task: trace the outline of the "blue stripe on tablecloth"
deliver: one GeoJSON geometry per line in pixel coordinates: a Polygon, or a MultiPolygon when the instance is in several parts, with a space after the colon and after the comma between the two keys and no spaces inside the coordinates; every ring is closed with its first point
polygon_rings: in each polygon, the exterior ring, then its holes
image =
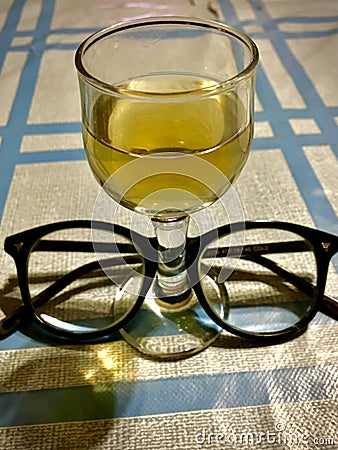
{"type": "Polygon", "coordinates": [[[20,154],[17,160],[17,164],[23,164],[27,163],[29,164],[42,162],[46,163],[50,162],[69,161],[81,160],[85,160],[86,158],[84,150],[78,149],[67,149],[69,150],[51,151],[28,152],[20,154]]]}
{"type": "MultiPolygon", "coordinates": [[[[313,84],[303,68],[288,47],[285,40],[290,37],[287,33],[281,32],[277,26],[278,21],[271,18],[262,0],[257,0],[251,3],[257,17],[257,22],[264,30],[264,37],[270,39],[288,73],[289,73],[306,104],[306,109],[300,109],[294,117],[292,110],[283,110],[267,77],[264,72],[263,68],[259,66],[257,76],[257,92],[264,111],[263,113],[257,113],[256,118],[266,118],[269,122],[274,133],[275,137],[266,139],[255,139],[252,146],[253,150],[259,149],[278,148],[282,150],[297,185],[317,227],[332,232],[337,233],[338,224],[337,217],[323,190],[321,185],[303,152],[302,147],[306,145],[330,145],[337,156],[337,127],[333,118],[337,112],[337,108],[328,108],[324,105],[313,84]],[[303,135],[295,136],[287,119],[295,117],[309,117],[315,120],[323,133],[316,135],[303,135]],[[315,201],[314,193],[322,192],[321,201],[315,201]]],[[[221,2],[225,17],[233,21],[235,25],[241,25],[232,6],[227,2],[221,2]]],[[[322,22],[338,20],[338,17],[332,18],[320,17],[317,21],[322,22]]],[[[293,18],[305,22],[317,22],[312,18],[293,18]]],[[[293,34],[292,39],[303,38],[301,33],[293,34]]],[[[321,32],[321,35],[329,35],[331,31],[321,32]]]]}
{"type": "MultiPolygon", "coordinates": [[[[59,123],[50,123],[28,124],[25,125],[24,134],[49,134],[68,133],[81,132],[82,130],[81,122],[63,122],[59,123]]],[[[0,132],[3,132],[8,127],[0,126],[0,132]]]]}
{"type": "Polygon", "coordinates": [[[306,367],[235,373],[170,378],[147,381],[107,383],[70,388],[9,393],[2,393],[0,399],[0,426],[11,426],[86,420],[110,419],[116,417],[128,417],[196,411],[201,410],[242,407],[274,403],[274,399],[280,403],[292,401],[312,401],[333,398],[335,394],[333,384],[330,378],[331,366],[321,366],[320,368],[306,367]]]}
{"type": "MultiPolygon", "coordinates": [[[[12,177],[13,170],[8,166],[13,165],[8,163],[8,159],[13,159],[10,149],[10,145],[11,143],[7,135],[7,127],[1,127],[2,143],[0,150],[0,218],[1,218],[6,199],[7,194],[12,177]]],[[[20,19],[25,0],[16,0],[8,13],[7,18],[0,35],[1,37],[1,47],[4,49],[9,49],[12,40],[16,33],[15,31],[20,19]]],[[[7,51],[0,51],[0,66],[1,68],[7,55],[7,51]]]]}
{"type": "MultiPolygon", "coordinates": [[[[13,105],[8,124],[1,132],[3,139],[2,145],[0,151],[0,216],[1,218],[5,205],[7,195],[13,175],[14,169],[19,157],[22,137],[24,133],[34,91],[40,65],[42,55],[45,49],[45,40],[49,32],[49,28],[54,9],[54,0],[43,1],[41,12],[36,29],[31,34],[33,37],[32,47],[34,47],[34,51],[29,52],[26,63],[23,70],[15,99],[13,105]]],[[[21,0],[15,0],[9,12],[7,20],[1,35],[1,39],[5,39],[8,43],[13,37],[13,30],[15,30],[22,13],[22,9],[25,2],[21,0]]]]}
{"type": "MultiPolygon", "coordinates": [[[[11,9],[9,10],[6,21],[0,34],[1,36],[1,49],[9,49],[12,41],[13,37],[17,35],[16,30],[18,24],[20,19],[23,7],[25,3],[25,0],[15,0],[15,1],[11,9]]],[[[1,68],[7,53],[4,51],[0,51],[0,66],[1,68]]]]}
{"type": "Polygon", "coordinates": [[[50,345],[44,342],[34,339],[20,332],[17,332],[4,339],[0,340],[0,352],[2,351],[15,350],[33,348],[38,348],[47,347],[50,345]]]}
{"type": "MultiPolygon", "coordinates": [[[[311,38],[328,37],[326,36],[336,35],[338,32],[338,26],[337,29],[317,31],[301,32],[292,32],[278,31],[278,33],[282,34],[285,39],[311,38]]],[[[249,35],[254,38],[266,38],[266,31],[255,31],[249,35]]],[[[247,25],[257,25],[257,23],[252,21],[242,21],[240,28],[244,28],[246,24],[247,25]]],[[[321,21],[326,23],[326,20],[321,21]]]]}

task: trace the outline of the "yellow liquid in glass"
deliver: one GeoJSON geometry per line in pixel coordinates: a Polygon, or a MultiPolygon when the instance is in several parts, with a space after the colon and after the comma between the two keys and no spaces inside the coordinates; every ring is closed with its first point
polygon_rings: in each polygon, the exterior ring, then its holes
{"type": "Polygon", "coordinates": [[[189,94],[197,89],[214,85],[214,81],[186,76],[170,75],[157,75],[142,78],[129,82],[126,88],[150,93],[155,92],[176,92],[175,96],[163,95],[159,98],[141,95],[137,98],[112,98],[107,95],[101,95],[96,101],[92,110],[89,124],[84,123],[83,131],[84,143],[89,163],[95,176],[113,198],[127,208],[151,215],[169,216],[180,211],[189,213],[211,204],[222,195],[240,172],[246,161],[252,137],[252,123],[248,122],[247,115],[243,105],[236,93],[230,92],[211,95],[197,97],[189,94]],[[176,93],[181,90],[182,95],[176,93]]]}

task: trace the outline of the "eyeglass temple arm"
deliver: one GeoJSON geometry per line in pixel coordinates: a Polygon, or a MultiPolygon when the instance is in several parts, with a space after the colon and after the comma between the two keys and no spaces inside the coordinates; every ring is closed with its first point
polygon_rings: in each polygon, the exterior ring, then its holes
{"type": "MultiPolygon", "coordinates": [[[[38,251],[79,252],[87,253],[104,252],[137,253],[135,246],[131,244],[119,243],[76,241],[47,240],[41,239],[34,247],[32,251],[34,252],[38,251]]],[[[205,254],[215,255],[215,251],[217,251],[217,257],[232,256],[237,256],[242,255],[242,257],[251,254],[283,253],[308,251],[309,249],[308,245],[303,241],[286,241],[288,242],[267,243],[248,245],[242,245],[227,247],[221,247],[217,249],[209,249],[205,254]]]]}
{"type": "MultiPolygon", "coordinates": [[[[289,272],[283,268],[273,261],[264,257],[260,255],[251,256],[247,256],[244,258],[257,263],[269,269],[278,275],[282,277],[285,281],[289,282],[306,294],[309,295],[313,295],[314,290],[314,286],[309,282],[295,274],[289,272]]],[[[332,318],[338,321],[338,301],[332,297],[324,293],[323,298],[323,302],[321,302],[319,307],[320,311],[332,318]]]]}
{"type": "Polygon", "coordinates": [[[133,254],[137,252],[136,248],[131,244],[117,243],[95,242],[94,243],[86,241],[69,241],[47,240],[41,240],[34,246],[33,250],[34,252],[39,251],[46,251],[69,252],[92,253],[101,253],[116,252],[125,254],[129,253],[133,254]]]}
{"type": "MultiPolygon", "coordinates": [[[[286,280],[305,293],[309,295],[313,294],[314,286],[302,278],[284,269],[271,260],[263,256],[261,254],[299,252],[308,251],[309,248],[305,241],[287,241],[289,242],[268,243],[240,246],[222,247],[217,249],[216,257],[232,257],[241,257],[258,263],[269,269],[286,280]]],[[[323,300],[320,305],[320,311],[332,318],[338,321],[338,300],[329,295],[325,294],[323,296],[323,300]]],[[[205,257],[215,256],[216,249],[210,249],[205,255],[205,257]]]]}
{"type": "MultiPolygon", "coordinates": [[[[39,307],[44,305],[70,284],[77,279],[88,273],[101,268],[123,265],[125,263],[133,264],[139,262],[139,258],[134,256],[125,256],[124,258],[118,257],[110,258],[98,261],[91,262],[77,268],[61,277],[50,286],[41,292],[31,300],[34,306],[35,307],[39,307]]],[[[0,322],[0,337],[4,338],[15,332],[22,323],[27,313],[27,309],[26,305],[22,305],[11,314],[0,322]]]]}
{"type": "MultiPolygon", "coordinates": [[[[115,252],[126,254],[131,254],[138,253],[134,245],[130,244],[122,243],[95,242],[83,241],[40,240],[33,248],[32,252],[41,251],[74,252],[90,253],[115,252]]],[[[258,255],[273,253],[283,253],[308,251],[310,247],[303,241],[285,241],[287,242],[267,243],[248,245],[242,245],[226,247],[214,248],[209,249],[204,253],[205,257],[215,256],[219,257],[232,256],[239,256],[244,257],[251,254],[258,255]]]]}

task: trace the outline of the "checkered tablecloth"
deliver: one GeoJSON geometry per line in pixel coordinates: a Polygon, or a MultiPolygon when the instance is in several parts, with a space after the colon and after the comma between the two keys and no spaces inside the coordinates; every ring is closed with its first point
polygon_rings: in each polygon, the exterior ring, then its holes
{"type": "MultiPolygon", "coordinates": [[[[248,33],[258,45],[261,57],[257,78],[255,138],[249,160],[236,185],[247,219],[278,219],[308,225],[338,234],[338,150],[337,145],[338,107],[338,2],[334,0],[154,0],[150,1],[68,0],[0,0],[0,247],[0,321],[20,302],[14,265],[2,249],[5,236],[33,226],[65,219],[90,218],[99,189],[88,168],[82,144],[78,87],[73,60],[75,50],[84,37],[101,27],[130,18],[158,15],[190,15],[223,21],[248,33]]],[[[338,324],[319,313],[304,334],[290,342],[266,347],[248,346],[224,339],[200,354],[183,361],[163,363],[143,359],[122,340],[94,345],[78,346],[54,344],[22,331],[0,341],[0,449],[13,450],[156,449],[308,449],[313,448],[338,449],[338,372],[337,368],[338,324]]],[[[335,257],[329,273],[327,292],[338,298],[338,261],[335,257]]],[[[121,222],[128,219],[126,211],[121,214],[121,222]]]]}

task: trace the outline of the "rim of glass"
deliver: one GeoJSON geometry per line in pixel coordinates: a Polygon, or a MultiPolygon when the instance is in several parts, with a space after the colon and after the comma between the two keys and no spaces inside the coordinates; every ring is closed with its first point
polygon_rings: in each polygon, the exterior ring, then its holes
{"type": "Polygon", "coordinates": [[[235,84],[252,75],[258,63],[259,57],[259,52],[257,47],[253,40],[247,35],[241,31],[231,26],[215,21],[184,16],[165,16],[161,17],[156,17],[136,19],[117,23],[93,33],[82,42],[76,51],[75,56],[75,65],[79,75],[88,83],[102,90],[115,95],[125,97],[150,97],[157,98],[181,96],[187,94],[194,96],[207,95],[220,91],[227,90],[235,84]],[[162,25],[167,25],[174,24],[191,25],[202,28],[214,30],[230,35],[244,43],[251,53],[251,58],[249,64],[240,72],[234,76],[226,80],[217,82],[213,85],[196,89],[192,91],[162,92],[154,92],[135,90],[117,86],[104,82],[87,71],[83,64],[82,58],[88,49],[98,41],[114,33],[144,26],[155,25],[162,25]]]}

